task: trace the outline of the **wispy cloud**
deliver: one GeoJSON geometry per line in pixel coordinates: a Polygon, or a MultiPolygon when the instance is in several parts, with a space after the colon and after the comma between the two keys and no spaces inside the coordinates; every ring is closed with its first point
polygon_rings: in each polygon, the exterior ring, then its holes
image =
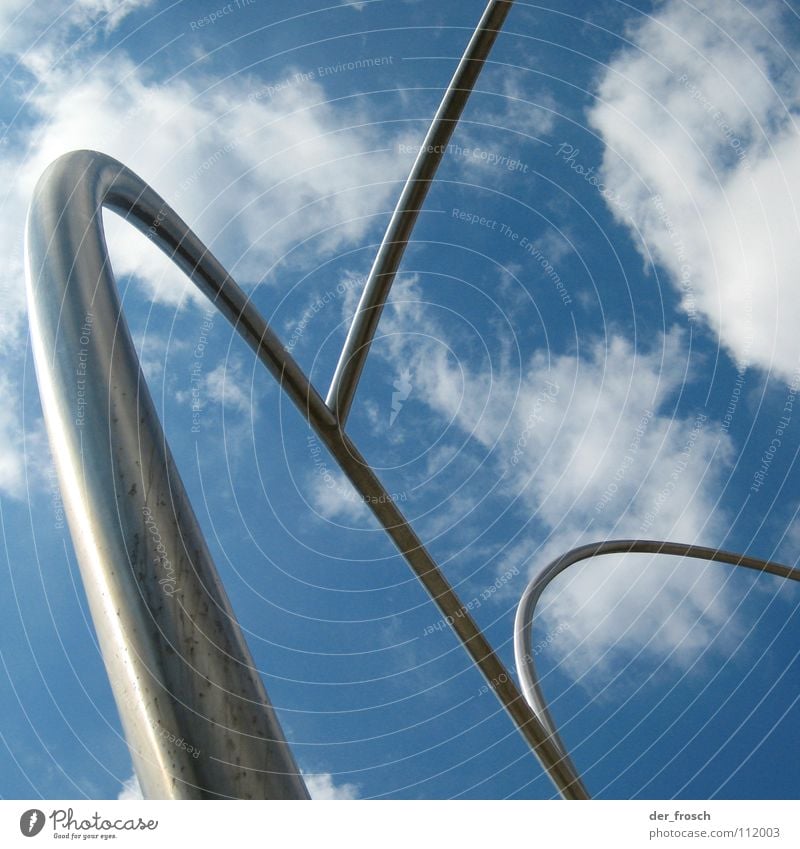
{"type": "MultiPolygon", "coordinates": [[[[150,182],[200,234],[243,286],[272,278],[271,271],[289,265],[297,268],[348,245],[360,244],[379,213],[385,211],[403,167],[392,151],[392,139],[361,103],[329,103],[323,85],[289,71],[279,80],[266,80],[247,74],[225,80],[201,71],[174,79],[157,79],[146,65],[138,65],[120,48],[103,55],[84,49],[59,62],[56,46],[79,18],[107,26],[138,4],[112,4],[99,0],[70,5],[62,25],[44,29],[38,42],[30,33],[5,46],[25,64],[28,77],[19,99],[26,118],[8,129],[7,143],[0,147],[0,175],[6,188],[0,206],[6,226],[0,234],[0,247],[6,259],[0,273],[0,295],[6,307],[0,320],[0,350],[9,355],[1,376],[10,394],[16,394],[26,310],[23,277],[23,230],[25,213],[36,181],[49,163],[68,150],[95,148],[116,157],[150,182]]],[[[117,276],[134,275],[143,283],[144,296],[173,307],[202,296],[150,242],[112,214],[105,216],[110,251],[117,276]]],[[[15,439],[3,439],[0,454],[0,490],[20,497],[21,463],[15,439]]],[[[0,420],[0,434],[18,432],[18,422],[0,420]]],[[[13,9],[4,7],[3,16],[12,16],[13,9]]]]}
{"type": "MultiPolygon", "coordinates": [[[[675,417],[670,400],[684,381],[683,333],[676,329],[641,352],[620,336],[584,342],[578,356],[536,350],[517,372],[506,365],[477,371],[467,358],[455,358],[446,351],[459,351],[459,343],[424,312],[422,292],[414,299],[406,284],[386,318],[385,331],[395,341],[386,356],[408,363],[416,372],[415,399],[427,404],[440,421],[452,422],[484,450],[497,481],[497,510],[509,507],[530,519],[531,538],[509,542],[501,562],[518,564],[531,575],[572,546],[607,537],[669,538],[713,544],[722,538],[727,518],[717,505],[723,476],[734,460],[732,443],[700,411],[675,417]]],[[[573,571],[550,598],[544,616],[549,623],[570,621],[563,639],[574,668],[597,661],[609,651],[645,650],[662,655],[675,650],[677,658],[707,642],[717,625],[729,614],[730,604],[719,571],[655,562],[642,569],[642,560],[606,558],[603,564],[573,571]],[[653,633],[654,615],[663,625],[653,633]]]]}
{"type": "Polygon", "coordinates": [[[43,53],[64,44],[65,40],[77,32],[83,39],[91,39],[93,30],[107,32],[115,28],[128,15],[151,4],[153,0],[53,0],[47,4],[31,3],[26,0],[5,0],[0,7],[0,53],[17,55],[22,62],[29,64],[36,62],[43,53]]]}

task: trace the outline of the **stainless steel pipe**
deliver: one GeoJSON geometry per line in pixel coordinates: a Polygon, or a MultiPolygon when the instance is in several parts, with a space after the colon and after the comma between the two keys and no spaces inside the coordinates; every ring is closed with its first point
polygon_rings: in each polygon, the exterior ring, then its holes
{"type": "Polygon", "coordinates": [[[148,185],[118,162],[100,153],[81,151],[61,157],[45,172],[37,187],[28,220],[27,273],[31,334],[42,402],[70,526],[109,675],[143,789],[151,797],[236,796],[246,798],[297,798],[306,793],[226,598],[165,441],[121,309],[103,235],[102,206],[113,209],[151,237],[208,295],[271,371],[326,446],[407,561],[564,798],[589,798],[571,762],[555,747],[473,619],[373,471],[288,352],[229,275],[191,230],[148,185]],[[197,759],[169,741],[175,734],[202,754],[197,759]]]}
{"type": "MultiPolygon", "coordinates": [[[[141,179],[107,156],[85,151],[63,156],[47,169],[36,188],[27,221],[26,273],[32,346],[43,410],[71,533],[104,660],[142,791],[149,798],[308,798],[308,793],[222,586],[167,445],[122,312],[104,238],[102,212],[104,205],[128,217],[201,284],[228,317],[236,317],[254,340],[263,332],[237,287],[226,286],[227,275],[188,228],[141,179]]],[[[301,379],[281,362],[285,387],[311,404],[301,379]]]]}
{"type": "Polygon", "coordinates": [[[800,570],[775,562],[697,545],[651,540],[610,540],[584,545],[573,549],[553,561],[529,583],[519,602],[515,619],[514,642],[516,666],[522,690],[527,701],[558,751],[565,757],[568,753],[550,713],[536,671],[532,632],[536,606],[547,586],[560,574],[574,564],[596,556],[633,553],[677,556],[723,563],[800,582],[800,570]]]}
{"type": "Polygon", "coordinates": [[[380,317],[413,229],[449,141],[499,32],[511,8],[513,0],[493,0],[488,4],[447,89],[425,137],[397,203],[369,274],[326,398],[327,405],[335,411],[342,426],[346,423],[380,317]]]}

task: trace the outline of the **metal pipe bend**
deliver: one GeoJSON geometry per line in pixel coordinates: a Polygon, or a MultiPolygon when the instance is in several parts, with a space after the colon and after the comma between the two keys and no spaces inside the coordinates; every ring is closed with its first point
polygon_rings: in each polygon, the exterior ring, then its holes
{"type": "Polygon", "coordinates": [[[250,345],[320,437],[411,568],[564,798],[589,798],[571,763],[555,749],[500,659],[390,495],[271,328],[209,250],[155,191],[117,160],[93,151],[77,151],[54,161],[38,182],[28,215],[26,254],[30,329],[40,393],[71,532],[106,666],[143,790],[149,798],[191,798],[208,795],[254,798],[308,797],[232,611],[168,447],[124,318],[105,242],[101,213],[104,206],[121,214],[147,235],[200,287],[250,345]],[[201,745],[202,757],[175,747],[175,731],[201,745]],[[75,362],[88,363],[88,374],[76,381],[75,362]],[[267,758],[258,753],[255,740],[273,747],[267,758]],[[253,724],[241,727],[255,705],[253,724]]]}
{"type": "Polygon", "coordinates": [[[231,321],[297,401],[317,410],[322,403],[242,292],[191,230],[149,186],[115,159],[89,150],[61,156],[44,172],[35,189],[26,225],[26,280],[30,334],[41,400],[70,530],[103,657],[137,775],[146,798],[308,798],[308,792],[239,627],[168,446],[127,326],[103,235],[102,208],[106,206],[127,217],[190,276],[231,321]]]}
{"type": "Polygon", "coordinates": [[[566,757],[568,753],[549,710],[539,682],[533,650],[533,618],[538,601],[550,582],[569,567],[592,557],[609,554],[642,553],[671,555],[724,563],[778,576],[800,582],[800,569],[736,553],[696,545],[652,540],[610,540],[576,547],[553,561],[529,583],[522,595],[517,608],[514,629],[514,650],[516,667],[523,695],[539,721],[546,730],[558,751],[566,757]]]}

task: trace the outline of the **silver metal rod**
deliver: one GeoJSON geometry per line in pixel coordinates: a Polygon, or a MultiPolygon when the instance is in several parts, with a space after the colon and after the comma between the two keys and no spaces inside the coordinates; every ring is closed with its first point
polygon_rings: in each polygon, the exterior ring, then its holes
{"type": "Polygon", "coordinates": [[[513,0],[492,0],[487,6],[446,91],[417,156],[396,206],[365,284],[359,304],[352,322],[326,398],[327,405],[337,414],[340,426],[344,428],[382,311],[413,229],[445,150],[477,80],[478,76],[511,7],[513,0]]]}
{"type": "Polygon", "coordinates": [[[107,253],[101,214],[104,205],[126,214],[198,281],[252,343],[298,405],[306,404],[321,421],[330,419],[296,367],[290,362],[227,275],[187,227],[144,182],[111,158],[85,150],[62,157],[49,167],[37,185],[29,213],[26,236],[26,273],[31,338],[43,410],[72,536],[103,657],[141,787],[146,798],[186,798],[301,799],[309,796],[232,610],[167,445],[125,321],[107,253]]]}
{"type": "Polygon", "coordinates": [[[800,570],[778,563],[716,549],[696,545],[650,540],[615,540],[589,544],[573,549],[550,563],[527,587],[520,600],[515,619],[514,645],[517,671],[525,698],[541,724],[547,731],[558,752],[565,757],[567,753],[548,708],[537,674],[533,649],[533,619],[536,606],[543,592],[552,580],[572,565],[595,556],[613,554],[643,553],[678,556],[724,563],[800,582],[800,570]]]}
{"type": "MultiPolygon", "coordinates": [[[[58,159],[40,179],[29,216],[27,253],[31,332],[42,400],[72,533],[106,665],[143,789],[152,797],[210,793],[211,784],[219,795],[277,798],[305,792],[219,582],[164,439],[121,310],[105,246],[100,213],[103,204],[125,216],[177,262],[221,310],[273,374],[328,448],[414,571],[565,799],[589,798],[570,761],[557,750],[478,627],[367,462],[344,433],[307,378],[231,277],[186,225],[149,186],[120,163],[99,153],[80,151],[58,159]],[[253,706],[253,718],[269,727],[270,752],[253,754],[237,737],[240,717],[230,693],[242,693],[241,675],[253,706]],[[221,737],[230,754],[211,758],[221,766],[211,777],[200,772],[205,760],[181,759],[181,781],[175,780],[174,752],[161,730],[173,728],[204,753],[217,751],[221,737]],[[215,606],[223,615],[214,617],[215,639],[195,645],[194,629],[199,609],[202,625],[215,606]],[[217,732],[203,711],[211,682],[227,682],[215,690],[215,714],[226,715],[226,725],[217,732]],[[262,787],[250,787],[246,777],[266,761],[277,776],[264,772],[262,787]],[[74,363],[87,359],[85,385],[76,380],[74,363]],[[174,578],[178,590],[162,599],[164,580],[174,578]],[[88,339],[83,333],[87,315],[93,315],[88,339]],[[268,783],[279,779],[289,782],[288,790],[268,783]],[[184,642],[194,665],[182,661],[184,642]],[[113,485],[116,504],[105,495],[113,485]],[[240,760],[242,769],[225,771],[240,760]]],[[[254,729],[254,741],[264,742],[254,729]]]]}
{"type": "Polygon", "coordinates": [[[588,799],[589,795],[569,757],[555,746],[550,735],[522,696],[506,666],[501,661],[464,605],[364,458],[347,436],[339,430],[327,430],[319,434],[357,491],[368,505],[439,609],[469,655],[564,799],[588,799]]]}

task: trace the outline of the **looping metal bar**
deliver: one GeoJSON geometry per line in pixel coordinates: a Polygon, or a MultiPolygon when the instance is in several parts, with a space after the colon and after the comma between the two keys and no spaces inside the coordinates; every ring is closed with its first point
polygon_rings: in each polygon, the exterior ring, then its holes
{"type": "Polygon", "coordinates": [[[566,757],[567,752],[550,713],[537,674],[533,649],[533,621],[536,605],[549,584],[569,567],[589,558],[602,555],[639,553],[676,556],[718,562],[770,574],[790,580],[800,581],[800,570],[775,562],[702,546],[663,541],[643,540],[615,540],[588,544],[571,550],[552,562],[529,583],[520,600],[515,618],[514,643],[516,666],[524,696],[559,751],[566,757]]]}
{"type": "Polygon", "coordinates": [[[101,213],[104,206],[128,217],[194,279],[247,340],[297,403],[312,411],[323,426],[330,426],[330,414],[237,286],[192,232],[142,180],[108,156],[82,150],[60,158],[45,171],[33,195],[26,231],[26,277],[31,338],[42,405],[70,529],[102,653],[143,793],[149,798],[309,798],[227,598],[168,447],[125,321],[106,249],[101,213]]]}
{"type": "Polygon", "coordinates": [[[280,341],[227,272],[190,229],[152,189],[119,162],[96,152],[80,151],[63,156],[47,169],[36,189],[28,221],[27,274],[31,335],[45,418],[56,459],[65,507],[105,660],[140,779],[147,796],[229,795],[251,797],[305,796],[305,790],[224,593],[165,440],[122,311],[108,257],[100,212],[104,206],[123,215],[174,260],[218,307],[279,382],[337,462],[409,564],[564,797],[588,798],[570,760],[559,753],[472,617],[375,474],[280,341]],[[203,754],[196,760],[174,750],[175,730],[203,754]],[[86,360],[86,380],[75,380],[75,363],[86,360]],[[270,744],[260,753],[252,740],[270,744]],[[276,773],[287,783],[269,783],[276,773]]]}
{"type": "MultiPolygon", "coordinates": [[[[309,797],[220,581],[168,447],[125,320],[107,252],[101,214],[104,207],[119,213],[147,235],[197,284],[254,351],[323,442],[413,570],[564,799],[587,799],[588,795],[549,718],[533,668],[520,667],[526,699],[377,476],[343,430],[381,310],[443,151],[512,2],[489,3],[433,122],[387,230],[347,338],[326,403],[288,351],[220,263],[162,198],[124,165],[98,152],[80,151],[63,156],[49,167],[36,186],[26,229],[26,277],[32,345],[45,420],[58,472],[65,508],[102,653],[142,789],[148,798],[305,798],[309,797]]],[[[543,587],[540,581],[528,588],[520,609],[528,617],[543,587]]],[[[530,623],[517,617],[517,637],[529,651],[530,623]]],[[[570,553],[546,570],[548,580],[569,564],[570,553]]],[[[736,557],[702,548],[710,560],[736,557]]],[[[592,547],[592,553],[608,553],[614,542],[592,547]]]]}

